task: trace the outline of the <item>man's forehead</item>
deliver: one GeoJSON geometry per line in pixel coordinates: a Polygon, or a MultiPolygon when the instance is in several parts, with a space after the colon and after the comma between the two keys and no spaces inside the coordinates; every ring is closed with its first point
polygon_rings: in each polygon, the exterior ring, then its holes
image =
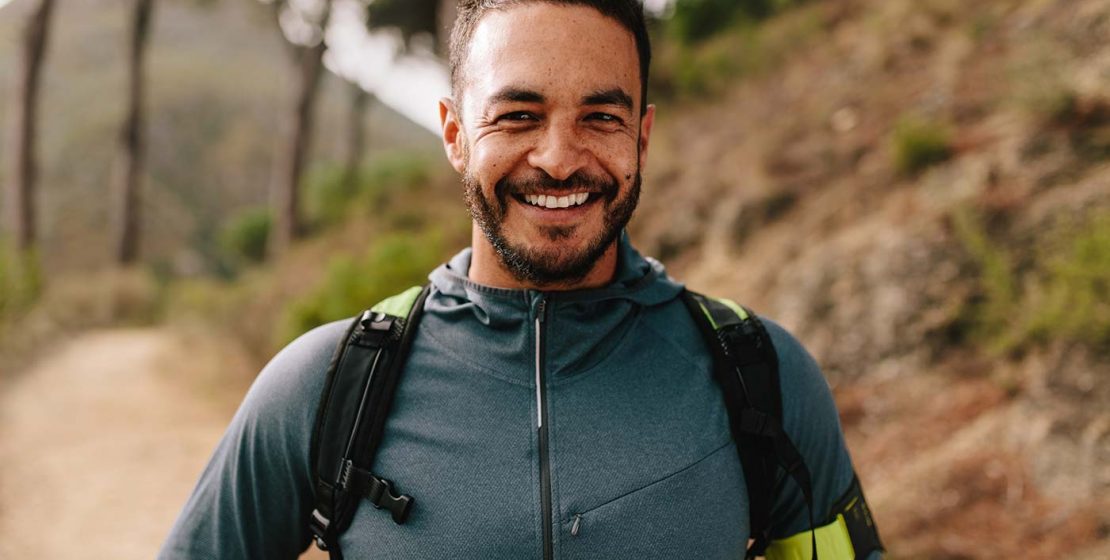
{"type": "Polygon", "coordinates": [[[492,11],[484,15],[478,23],[468,49],[464,86],[470,102],[487,103],[489,98],[511,90],[536,92],[547,98],[564,97],[580,99],[600,91],[620,90],[631,93],[639,90],[639,59],[633,35],[619,23],[590,7],[535,2],[492,11]]]}

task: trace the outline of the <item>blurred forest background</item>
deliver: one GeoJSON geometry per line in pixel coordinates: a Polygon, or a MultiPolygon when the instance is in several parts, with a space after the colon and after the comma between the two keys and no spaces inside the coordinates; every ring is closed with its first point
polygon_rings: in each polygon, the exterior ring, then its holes
{"type": "MultiPolygon", "coordinates": [[[[630,228],[635,243],[693,288],[742,301],[793,330],[822,364],[837,397],[852,453],[892,558],[1110,558],[1110,3],[1097,0],[680,0],[651,2],[654,60],[649,95],[659,108],[641,206],[630,228]]],[[[315,325],[347,316],[411,284],[469,242],[469,223],[457,178],[444,160],[439,138],[338,63],[350,43],[328,30],[344,17],[387,41],[390,60],[427,62],[441,55],[454,4],[447,0],[0,0],[0,227],[0,558],[151,557],[253,375],[285,343],[315,325]]]]}

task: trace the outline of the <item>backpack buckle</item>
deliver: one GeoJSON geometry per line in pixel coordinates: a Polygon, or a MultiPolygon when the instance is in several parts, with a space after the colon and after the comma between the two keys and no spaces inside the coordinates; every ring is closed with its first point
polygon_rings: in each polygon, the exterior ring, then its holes
{"type": "Polygon", "coordinates": [[[326,536],[328,528],[331,524],[330,520],[323,516],[318,509],[314,509],[311,516],[310,522],[310,526],[316,546],[323,551],[328,551],[328,546],[326,540],[326,536]]]}
{"type": "Polygon", "coordinates": [[[407,494],[394,495],[390,481],[371,474],[368,484],[366,497],[376,509],[386,508],[391,512],[393,521],[398,524],[403,524],[407,519],[413,503],[413,498],[407,494]]]}
{"type": "Polygon", "coordinates": [[[400,326],[396,318],[386,314],[367,310],[363,314],[359,321],[359,328],[352,334],[351,342],[363,347],[380,348],[388,337],[394,336],[400,331],[400,326]]]}

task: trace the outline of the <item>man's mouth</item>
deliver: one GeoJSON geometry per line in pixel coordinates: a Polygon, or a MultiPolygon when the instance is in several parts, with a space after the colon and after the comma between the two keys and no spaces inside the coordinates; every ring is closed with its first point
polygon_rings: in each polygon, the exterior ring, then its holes
{"type": "Polygon", "coordinates": [[[578,192],[565,195],[549,195],[539,194],[513,195],[518,200],[537,207],[549,209],[555,209],[568,208],[583,205],[597,193],[583,192],[578,192]]]}

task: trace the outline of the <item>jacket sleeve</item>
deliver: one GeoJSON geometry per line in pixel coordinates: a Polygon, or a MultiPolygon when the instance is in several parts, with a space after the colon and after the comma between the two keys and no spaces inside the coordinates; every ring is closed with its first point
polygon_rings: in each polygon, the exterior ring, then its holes
{"type": "MultiPolygon", "coordinates": [[[[777,324],[762,318],[778,354],[783,403],[784,428],[802,456],[811,474],[813,495],[813,524],[818,527],[828,524],[834,516],[833,509],[852,484],[855,474],[841,429],[838,413],[828,384],[815,361],[795,338],[777,324]]],[[[793,479],[780,470],[779,476],[785,478],[771,513],[771,533],[772,547],[768,549],[767,559],[808,558],[811,550],[810,519],[804,496],[793,479]],[[783,550],[787,538],[801,546],[798,556],[778,553],[783,550]]],[[[825,546],[821,544],[819,550],[821,560],[837,560],[844,557],[824,552],[825,546]]],[[[882,554],[875,552],[868,556],[868,560],[878,560],[882,554]]]]}
{"type": "Polygon", "coordinates": [[[258,376],[222,438],[173,527],[159,554],[159,559],[274,559],[295,558],[308,547],[310,537],[307,521],[313,509],[309,459],[311,434],[328,363],[336,343],[344,331],[344,322],[340,321],[317,328],[297,339],[276,355],[258,376]]]}

